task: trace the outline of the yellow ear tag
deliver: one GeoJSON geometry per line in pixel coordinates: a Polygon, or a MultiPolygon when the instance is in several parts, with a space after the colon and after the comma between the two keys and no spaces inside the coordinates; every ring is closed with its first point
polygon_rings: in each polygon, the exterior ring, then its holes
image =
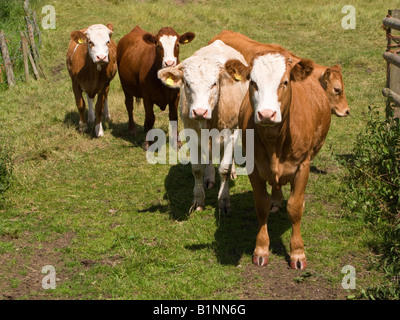
{"type": "Polygon", "coordinates": [[[82,39],[78,39],[78,43],[81,44],[82,44],[86,42],[82,39]]]}
{"type": "Polygon", "coordinates": [[[241,81],[242,79],[242,77],[237,73],[235,73],[234,76],[236,81],[241,81]]]}
{"type": "Polygon", "coordinates": [[[185,42],[183,43],[188,43],[190,41],[187,39],[183,41],[185,42]]]}
{"type": "Polygon", "coordinates": [[[174,82],[171,75],[166,81],[166,84],[169,86],[173,86],[174,84],[174,82]]]}

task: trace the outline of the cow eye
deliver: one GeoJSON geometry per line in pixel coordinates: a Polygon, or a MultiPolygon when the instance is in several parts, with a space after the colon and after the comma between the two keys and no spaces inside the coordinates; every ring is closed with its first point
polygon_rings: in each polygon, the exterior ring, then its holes
{"type": "Polygon", "coordinates": [[[108,40],[106,44],[109,45],[110,43],[110,39],[109,42],[108,40]]]}
{"type": "Polygon", "coordinates": [[[288,85],[288,81],[286,81],[288,80],[284,81],[283,85],[286,86],[288,85]]]}
{"type": "Polygon", "coordinates": [[[253,88],[254,90],[258,90],[258,87],[256,83],[252,80],[251,79],[250,84],[253,88]]]}
{"type": "Polygon", "coordinates": [[[90,47],[94,47],[94,43],[91,41],[88,42],[88,43],[90,47]]]}
{"type": "Polygon", "coordinates": [[[213,86],[212,84],[211,89],[215,88],[217,85],[216,81],[214,84],[213,82],[213,86]]]}
{"type": "Polygon", "coordinates": [[[341,92],[341,88],[337,87],[335,87],[334,90],[335,94],[339,95],[341,92]]]}

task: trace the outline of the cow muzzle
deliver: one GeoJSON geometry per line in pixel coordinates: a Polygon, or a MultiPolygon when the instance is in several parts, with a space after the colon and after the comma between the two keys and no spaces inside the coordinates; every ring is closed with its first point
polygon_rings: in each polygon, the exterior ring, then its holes
{"type": "Polygon", "coordinates": [[[192,118],[198,120],[204,120],[208,118],[208,109],[202,108],[197,108],[192,110],[192,118]]]}
{"type": "Polygon", "coordinates": [[[258,111],[257,114],[257,119],[260,124],[268,125],[269,124],[273,124],[277,123],[277,112],[270,109],[265,109],[261,111],[258,111]]]}
{"type": "Polygon", "coordinates": [[[96,63],[101,64],[105,64],[109,62],[108,60],[108,56],[104,55],[96,55],[96,63]]]}
{"type": "Polygon", "coordinates": [[[176,66],[176,61],[168,60],[169,61],[164,61],[163,66],[164,67],[172,67],[176,66]]]}

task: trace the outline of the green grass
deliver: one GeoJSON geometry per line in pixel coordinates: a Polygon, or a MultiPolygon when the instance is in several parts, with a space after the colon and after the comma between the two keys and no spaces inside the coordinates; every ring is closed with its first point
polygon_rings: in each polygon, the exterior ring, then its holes
{"type": "MultiPolygon", "coordinates": [[[[144,108],[135,108],[134,117],[139,126],[138,137],[132,138],[127,135],[127,116],[124,104],[124,96],[117,76],[111,86],[109,101],[113,121],[105,126],[105,137],[95,140],[93,131],[84,135],[77,133],[78,116],[65,63],[65,56],[71,31],[96,23],[113,23],[115,30],[113,38],[117,41],[137,24],[152,33],[169,24],[180,33],[191,31],[197,34],[192,44],[181,47],[181,60],[188,57],[223,29],[233,29],[261,42],[277,43],[300,55],[325,65],[341,64],[352,116],[345,119],[333,118],[325,146],[312,164],[316,169],[310,176],[302,228],[310,268],[334,287],[339,287],[343,276],[340,271],[345,264],[355,265],[358,274],[357,291],[381,280],[381,274],[368,268],[373,255],[368,247],[369,231],[363,222],[353,218],[343,203],[343,169],[337,161],[351,154],[356,137],[363,129],[368,105],[385,105],[380,92],[385,83],[385,64],[382,58],[386,43],[385,35],[380,26],[387,9],[395,8],[395,1],[353,1],[357,16],[357,29],[344,31],[341,26],[341,9],[348,2],[340,1],[328,6],[316,1],[299,2],[259,1],[189,1],[183,6],[171,1],[55,1],[51,2],[57,13],[57,30],[43,30],[42,62],[49,80],[25,84],[20,82],[17,87],[0,93],[0,136],[13,142],[13,184],[7,192],[5,208],[0,211],[0,258],[3,274],[10,273],[10,279],[0,278],[0,289],[11,283],[11,290],[20,285],[19,275],[11,271],[27,265],[36,269],[48,264],[55,265],[59,280],[56,291],[47,292],[39,288],[14,298],[145,299],[239,299],[242,295],[243,275],[250,266],[257,228],[251,186],[246,176],[231,183],[233,214],[231,219],[221,219],[217,212],[217,189],[207,191],[205,212],[188,215],[194,182],[190,166],[148,165],[142,148],[144,108]],[[48,257],[48,262],[36,260],[39,252],[48,257]]],[[[285,258],[279,245],[288,251],[291,228],[284,211],[269,220],[272,261],[285,258]]],[[[156,128],[168,130],[168,111],[162,112],[156,107],[156,128]]],[[[42,3],[36,1],[35,8],[39,17],[42,3]]]]}

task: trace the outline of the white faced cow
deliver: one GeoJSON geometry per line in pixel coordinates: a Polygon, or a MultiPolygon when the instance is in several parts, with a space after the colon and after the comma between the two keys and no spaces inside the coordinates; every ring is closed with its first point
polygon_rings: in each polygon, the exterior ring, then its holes
{"type": "Polygon", "coordinates": [[[267,264],[269,252],[269,239],[267,225],[267,220],[274,199],[269,196],[266,187],[267,182],[271,185],[273,190],[280,190],[283,185],[290,183],[291,190],[287,205],[287,210],[292,226],[292,235],[290,243],[290,264],[292,268],[302,269],[306,268],[306,258],[300,228],[301,220],[305,204],[304,197],[310,169],[310,163],[323,145],[330,126],[331,116],[331,110],[328,98],[321,85],[310,77],[313,71],[313,61],[304,59],[294,60],[288,51],[266,51],[255,54],[249,67],[245,67],[240,61],[228,61],[226,68],[232,71],[232,77],[239,72],[242,78],[250,80],[249,91],[241,107],[239,118],[239,127],[244,130],[254,129],[254,152],[255,168],[249,176],[253,189],[256,211],[258,217],[259,227],[253,258],[253,263],[262,266],[267,264]]]}
{"type": "MultiPolygon", "coordinates": [[[[236,59],[247,65],[243,57],[239,52],[220,41],[216,41],[212,44],[200,49],[177,66],[163,69],[158,72],[158,76],[165,84],[175,88],[180,88],[180,113],[185,129],[189,128],[196,131],[199,144],[199,149],[197,163],[192,162],[192,170],[195,180],[193,207],[197,210],[203,210],[205,194],[203,182],[209,178],[203,178],[207,167],[207,175],[213,176],[213,167],[201,162],[201,147],[208,148],[208,146],[200,146],[201,138],[201,129],[217,129],[219,133],[225,129],[231,130],[237,127],[239,108],[248,87],[248,81],[234,81],[224,68],[225,62],[231,59],[236,59]]],[[[219,203],[219,208],[222,213],[230,213],[229,180],[232,167],[232,153],[230,149],[229,152],[224,153],[219,168],[221,179],[221,185],[218,197],[219,203]]],[[[221,139],[220,135],[211,137],[214,143],[221,139]]]]}
{"type": "Polygon", "coordinates": [[[79,128],[82,132],[87,130],[87,122],[91,123],[96,120],[95,133],[97,137],[103,136],[102,117],[103,111],[107,120],[110,119],[107,97],[110,83],[117,71],[117,60],[116,45],[111,38],[113,32],[113,28],[112,24],[104,25],[100,24],[96,24],[82,30],[72,32],[67,55],[67,66],[71,79],[77,107],[80,115],[79,128]],[[84,92],[87,94],[89,108],[87,121],[85,116],[85,103],[81,93],[84,92]],[[98,95],[95,111],[93,109],[93,101],[96,95],[98,95]]]}

